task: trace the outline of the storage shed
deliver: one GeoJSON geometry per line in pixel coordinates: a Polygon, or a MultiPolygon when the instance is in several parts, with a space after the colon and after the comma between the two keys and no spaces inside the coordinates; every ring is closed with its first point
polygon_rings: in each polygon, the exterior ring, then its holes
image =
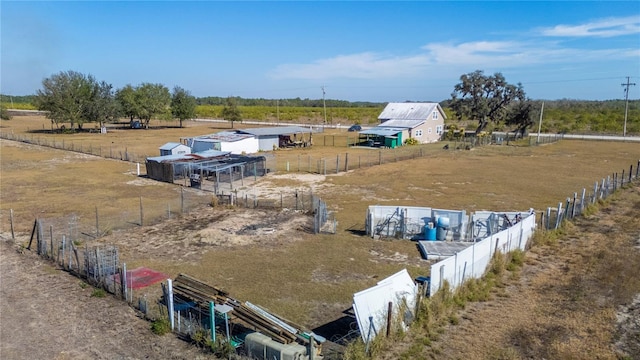
{"type": "Polygon", "coordinates": [[[218,151],[229,152],[232,154],[249,154],[258,152],[259,148],[258,144],[258,139],[253,135],[234,132],[222,132],[218,133],[189,138],[183,140],[191,149],[193,153],[196,153],[208,150],[214,150],[218,151]]]}
{"type": "Polygon", "coordinates": [[[190,154],[192,149],[188,146],[180,143],[174,142],[168,142],[159,148],[160,150],[160,156],[174,155],[185,154],[190,154]]]}

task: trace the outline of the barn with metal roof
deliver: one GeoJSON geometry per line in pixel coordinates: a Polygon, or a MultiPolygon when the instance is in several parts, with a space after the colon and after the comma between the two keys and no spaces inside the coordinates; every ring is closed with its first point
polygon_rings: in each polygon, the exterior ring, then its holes
{"type": "Polygon", "coordinates": [[[313,130],[311,127],[291,126],[278,126],[274,127],[252,128],[235,130],[238,134],[247,134],[255,136],[258,140],[260,151],[270,151],[278,148],[293,147],[307,147],[312,145],[312,136],[313,130]]]}

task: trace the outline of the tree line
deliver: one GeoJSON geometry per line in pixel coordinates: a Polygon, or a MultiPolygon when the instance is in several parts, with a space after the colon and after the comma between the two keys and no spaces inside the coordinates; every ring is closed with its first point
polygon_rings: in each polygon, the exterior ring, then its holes
{"type": "MultiPolygon", "coordinates": [[[[353,102],[329,99],[277,99],[229,97],[206,97],[196,98],[188,91],[176,85],[171,93],[163,84],[143,83],[136,86],[127,85],[120,89],[114,89],[111,84],[96,80],[93,76],[71,71],[61,72],[43,80],[43,87],[35,95],[21,96],[1,96],[3,119],[9,102],[17,108],[24,109],[32,106],[39,110],[47,111],[53,125],[68,123],[81,129],[85,122],[114,122],[123,116],[134,122],[137,118],[147,128],[152,118],[161,119],[179,119],[181,128],[184,120],[200,117],[223,118],[232,122],[240,121],[244,118],[255,120],[309,122],[323,121],[325,108],[327,123],[339,123],[375,124],[379,113],[387,103],[369,102],[353,102]]],[[[542,101],[528,98],[521,84],[510,84],[501,73],[486,76],[482,69],[460,76],[460,82],[454,86],[450,98],[440,102],[450,123],[477,122],[476,133],[488,130],[504,130],[524,132],[538,123],[542,101]]],[[[591,101],[562,99],[545,102],[542,130],[548,132],[602,132],[613,133],[621,131],[624,121],[625,100],[591,101]]],[[[628,121],[628,132],[640,134],[640,100],[629,101],[628,121]]]]}
{"type": "Polygon", "coordinates": [[[106,122],[116,122],[123,116],[129,118],[132,124],[137,117],[147,129],[151,118],[179,119],[181,127],[183,120],[194,118],[196,102],[194,97],[186,90],[178,86],[174,87],[171,93],[167,87],[162,84],[144,83],[134,86],[129,84],[120,89],[114,89],[112,85],[104,81],[99,81],[92,76],[73,71],[64,71],[43,79],[42,86],[33,99],[33,103],[38,110],[47,111],[47,116],[58,129],[61,124],[68,123],[72,130],[76,127],[81,130],[85,123],[99,123],[101,127],[106,122]]]}

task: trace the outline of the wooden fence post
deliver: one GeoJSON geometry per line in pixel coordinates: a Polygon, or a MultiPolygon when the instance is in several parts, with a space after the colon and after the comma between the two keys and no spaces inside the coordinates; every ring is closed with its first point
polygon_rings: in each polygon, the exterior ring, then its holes
{"type": "Polygon", "coordinates": [[[14,222],[13,209],[10,209],[10,225],[12,240],[15,240],[14,226],[14,222]]]}
{"type": "Polygon", "coordinates": [[[140,226],[143,226],[143,218],[144,220],[143,211],[143,205],[142,198],[140,195],[139,199],[140,217],[140,226]]]}

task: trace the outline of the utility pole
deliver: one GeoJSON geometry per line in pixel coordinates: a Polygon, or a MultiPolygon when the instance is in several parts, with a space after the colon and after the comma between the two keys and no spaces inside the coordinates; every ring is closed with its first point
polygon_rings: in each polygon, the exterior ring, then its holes
{"type": "Polygon", "coordinates": [[[325,93],[325,89],[323,85],[321,88],[322,90],[323,96],[323,100],[324,118],[324,123],[326,127],[327,119],[326,110],[325,93]]]}
{"type": "Polygon", "coordinates": [[[539,124],[538,128],[537,141],[536,143],[539,144],[540,140],[541,126],[543,117],[544,105],[544,100],[542,103],[540,115],[539,124]]]}
{"type": "Polygon", "coordinates": [[[627,115],[628,117],[628,103],[629,87],[633,86],[637,85],[634,83],[630,83],[630,77],[628,76],[625,78],[627,79],[626,83],[620,84],[625,87],[624,92],[625,90],[625,113],[624,122],[623,137],[626,137],[627,115]]]}
{"type": "Polygon", "coordinates": [[[277,108],[277,122],[279,125],[279,100],[280,99],[276,100],[277,108]]]}

